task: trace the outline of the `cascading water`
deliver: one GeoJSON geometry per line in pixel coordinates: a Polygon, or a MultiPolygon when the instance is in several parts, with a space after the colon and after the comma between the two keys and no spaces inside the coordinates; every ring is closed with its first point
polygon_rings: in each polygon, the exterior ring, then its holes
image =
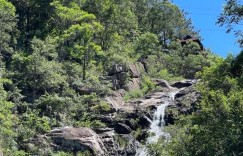
{"type": "MultiPolygon", "coordinates": [[[[178,92],[178,90],[174,91],[169,92],[167,97],[163,97],[164,101],[164,103],[158,106],[153,116],[153,120],[147,120],[151,122],[151,123],[149,131],[149,134],[151,134],[147,139],[146,144],[156,143],[160,138],[164,138],[165,142],[167,142],[170,138],[170,134],[164,131],[163,128],[164,130],[165,120],[164,122],[165,108],[169,105],[170,105],[174,103],[175,96],[178,92]]],[[[145,146],[140,145],[142,146],[137,150],[136,156],[147,156],[148,154],[148,152],[145,144],[145,146]]]]}
{"type": "Polygon", "coordinates": [[[164,116],[166,105],[167,107],[169,103],[167,102],[163,104],[159,106],[158,105],[156,112],[155,111],[154,116],[152,122],[150,126],[149,134],[151,134],[151,136],[147,139],[147,143],[153,143],[158,141],[160,137],[165,137],[166,140],[168,140],[170,136],[169,134],[163,131],[163,127],[165,123],[164,122],[164,116]]]}

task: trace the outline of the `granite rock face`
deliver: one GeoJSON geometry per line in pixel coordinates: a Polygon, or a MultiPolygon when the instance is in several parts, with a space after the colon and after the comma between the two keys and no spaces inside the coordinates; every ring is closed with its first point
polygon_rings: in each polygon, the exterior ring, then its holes
{"type": "Polygon", "coordinates": [[[143,64],[140,62],[136,62],[138,63],[130,64],[129,67],[129,71],[131,75],[131,78],[139,78],[142,74],[143,72],[144,74],[145,70],[143,64]]]}
{"type": "MultiPolygon", "coordinates": [[[[87,128],[82,128],[66,127],[53,129],[51,132],[41,137],[45,140],[49,140],[44,148],[48,149],[52,148],[59,151],[67,151],[75,153],[88,150],[95,156],[135,156],[137,148],[139,147],[139,141],[145,140],[148,136],[148,130],[150,126],[153,115],[158,106],[166,102],[164,101],[171,97],[170,93],[175,91],[175,99],[173,103],[166,107],[165,116],[164,118],[166,125],[170,124],[174,124],[175,120],[177,120],[180,114],[190,114],[196,110],[196,104],[200,99],[200,95],[195,88],[196,81],[192,80],[187,80],[175,82],[171,85],[164,80],[157,79],[153,81],[156,86],[159,86],[159,89],[141,98],[125,101],[123,98],[126,92],[124,89],[119,89],[103,98],[112,107],[112,111],[107,112],[107,114],[98,115],[96,119],[106,124],[106,128],[97,128],[93,129],[87,128]],[[139,128],[140,130],[139,134],[134,135],[139,128]]],[[[26,144],[26,147],[31,148],[32,144],[26,144]]],[[[121,71],[120,69],[116,71],[121,71]]]]}
{"type": "Polygon", "coordinates": [[[60,151],[64,151],[73,152],[75,155],[79,152],[86,151],[90,151],[92,155],[97,156],[129,156],[127,155],[133,156],[136,154],[136,150],[138,147],[138,143],[134,137],[130,134],[117,134],[114,130],[113,128],[98,128],[93,130],[88,128],[78,128],[68,127],[64,127],[62,128],[57,128],[53,130],[48,134],[46,134],[45,138],[51,140],[49,144],[56,150],[60,151]]]}
{"type": "Polygon", "coordinates": [[[107,152],[107,151],[102,141],[98,135],[92,130],[88,128],[77,128],[69,127],[65,127],[63,128],[57,128],[53,130],[48,134],[46,136],[50,138],[51,138],[53,147],[58,150],[69,151],[75,152],[84,151],[88,150],[89,151],[95,155],[100,156],[105,156],[107,152]]]}
{"type": "Polygon", "coordinates": [[[123,89],[130,91],[137,89],[139,89],[140,85],[140,79],[143,73],[145,72],[143,64],[139,62],[133,64],[131,64],[127,67],[123,65],[119,64],[114,64],[111,68],[108,73],[108,75],[112,81],[113,87],[114,90],[123,89]]]}
{"type": "Polygon", "coordinates": [[[195,88],[196,80],[188,80],[184,81],[176,82],[173,84],[171,85],[178,87],[176,88],[180,88],[180,90],[175,96],[175,104],[167,107],[166,112],[165,119],[166,125],[170,124],[174,124],[175,120],[177,120],[180,115],[185,115],[190,114],[193,112],[197,111],[197,109],[196,105],[200,100],[200,94],[195,88]]]}

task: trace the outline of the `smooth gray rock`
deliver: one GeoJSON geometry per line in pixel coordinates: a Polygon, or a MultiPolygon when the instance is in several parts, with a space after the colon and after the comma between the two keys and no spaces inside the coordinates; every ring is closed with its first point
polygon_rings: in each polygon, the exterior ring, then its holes
{"type": "Polygon", "coordinates": [[[172,87],[179,88],[189,87],[192,86],[192,85],[197,83],[197,80],[191,79],[193,80],[184,80],[175,82],[171,84],[172,87]]]}
{"type": "Polygon", "coordinates": [[[115,74],[117,74],[123,72],[127,72],[127,69],[125,65],[118,64],[114,64],[111,68],[108,73],[109,76],[111,76],[115,74]]]}
{"type": "Polygon", "coordinates": [[[157,86],[159,86],[165,88],[171,88],[170,84],[165,80],[161,79],[153,79],[153,83],[157,86]]]}
{"type": "Polygon", "coordinates": [[[77,128],[69,127],[65,127],[63,128],[57,128],[53,130],[48,134],[46,136],[51,138],[52,141],[55,148],[59,150],[70,151],[74,152],[85,151],[87,150],[93,153],[94,155],[99,156],[103,156],[107,155],[107,151],[102,141],[96,133],[92,130],[88,128],[77,128]]]}
{"type": "Polygon", "coordinates": [[[129,71],[131,75],[131,78],[139,78],[142,74],[143,72],[144,74],[145,70],[143,64],[140,62],[136,62],[138,63],[130,64],[129,67],[129,71]]]}

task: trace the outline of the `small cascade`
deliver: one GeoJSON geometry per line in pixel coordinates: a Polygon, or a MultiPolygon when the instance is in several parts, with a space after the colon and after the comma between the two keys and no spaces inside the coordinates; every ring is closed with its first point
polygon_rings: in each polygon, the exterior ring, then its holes
{"type": "MultiPolygon", "coordinates": [[[[146,144],[156,143],[160,138],[162,138],[166,141],[165,142],[169,141],[171,135],[163,130],[164,129],[165,121],[164,122],[165,108],[169,105],[174,104],[175,96],[178,92],[178,90],[175,91],[173,91],[169,92],[167,97],[164,97],[164,103],[158,106],[153,116],[153,120],[148,119],[151,123],[149,131],[150,136],[147,139],[146,144]]],[[[137,151],[136,156],[147,156],[148,154],[148,152],[146,146],[141,145],[141,146],[137,151]]]]}
{"type": "Polygon", "coordinates": [[[160,137],[164,137],[166,141],[167,140],[168,140],[170,136],[171,135],[163,131],[163,127],[165,124],[164,119],[165,109],[167,105],[168,107],[169,102],[165,102],[165,103],[157,107],[157,109],[155,113],[154,114],[152,122],[150,126],[149,134],[151,134],[151,136],[147,139],[147,143],[154,143],[158,141],[160,137]]]}

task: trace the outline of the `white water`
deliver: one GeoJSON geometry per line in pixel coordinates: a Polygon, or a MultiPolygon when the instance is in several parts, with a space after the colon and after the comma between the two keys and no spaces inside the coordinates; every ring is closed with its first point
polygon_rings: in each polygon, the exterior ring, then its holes
{"type": "MultiPolygon", "coordinates": [[[[165,123],[164,118],[165,112],[165,108],[169,105],[173,104],[174,103],[175,95],[179,92],[177,91],[173,91],[167,94],[169,96],[164,98],[164,103],[158,106],[156,111],[155,112],[153,116],[153,120],[148,119],[151,123],[149,131],[150,136],[147,138],[146,143],[147,144],[155,143],[161,138],[163,138],[165,142],[169,141],[170,137],[170,134],[164,131],[164,127],[165,123]]],[[[148,156],[148,152],[146,146],[141,146],[137,151],[136,156],[148,156]]]]}

